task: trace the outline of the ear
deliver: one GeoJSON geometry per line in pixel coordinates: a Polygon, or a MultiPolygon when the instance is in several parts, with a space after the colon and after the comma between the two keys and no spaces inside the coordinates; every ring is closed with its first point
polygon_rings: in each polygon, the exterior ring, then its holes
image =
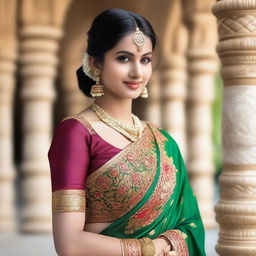
{"type": "Polygon", "coordinates": [[[100,64],[99,63],[94,57],[90,56],[90,60],[88,61],[90,61],[90,65],[93,71],[94,72],[100,70],[100,64]]]}

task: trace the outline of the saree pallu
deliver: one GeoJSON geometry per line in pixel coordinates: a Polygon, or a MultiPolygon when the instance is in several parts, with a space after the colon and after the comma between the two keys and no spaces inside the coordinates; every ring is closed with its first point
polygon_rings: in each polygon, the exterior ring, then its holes
{"type": "Polygon", "coordinates": [[[147,237],[154,239],[166,231],[169,230],[173,239],[172,243],[177,251],[179,256],[204,256],[204,230],[195,196],[190,186],[184,163],[178,147],[176,143],[166,131],[162,130],[147,122],[147,126],[144,130],[142,138],[135,142],[130,144],[113,158],[97,170],[88,176],[86,187],[86,221],[91,222],[112,222],[101,234],[114,237],[123,238],[138,238],[147,237]]]}

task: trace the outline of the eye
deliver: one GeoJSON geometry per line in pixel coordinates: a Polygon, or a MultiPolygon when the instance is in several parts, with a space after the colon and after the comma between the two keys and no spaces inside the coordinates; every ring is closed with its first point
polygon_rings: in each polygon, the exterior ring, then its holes
{"type": "Polygon", "coordinates": [[[141,59],[141,63],[146,64],[151,62],[151,58],[147,57],[141,59]]]}
{"type": "Polygon", "coordinates": [[[117,60],[123,63],[129,62],[130,60],[130,58],[124,55],[117,57],[117,60]]]}

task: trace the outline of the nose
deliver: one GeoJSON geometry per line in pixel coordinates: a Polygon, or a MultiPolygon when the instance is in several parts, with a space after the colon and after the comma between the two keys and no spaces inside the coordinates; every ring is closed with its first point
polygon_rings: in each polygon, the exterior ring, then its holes
{"type": "Polygon", "coordinates": [[[133,62],[135,63],[132,63],[131,69],[129,75],[131,78],[136,79],[141,78],[143,73],[142,70],[142,68],[141,63],[137,62],[133,62]]]}

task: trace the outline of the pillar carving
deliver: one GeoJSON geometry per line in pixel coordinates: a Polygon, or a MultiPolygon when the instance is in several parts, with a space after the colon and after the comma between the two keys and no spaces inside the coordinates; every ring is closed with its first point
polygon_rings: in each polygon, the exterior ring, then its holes
{"type": "Polygon", "coordinates": [[[15,85],[15,75],[14,75],[16,64],[16,8],[16,0],[0,0],[0,8],[1,12],[0,19],[0,123],[3,125],[0,125],[0,202],[0,232],[5,231],[10,231],[16,229],[15,212],[15,195],[14,180],[16,175],[14,166],[13,157],[13,101],[15,85]]]}
{"type": "Polygon", "coordinates": [[[185,130],[186,122],[185,111],[186,89],[186,62],[185,53],[187,46],[187,31],[183,24],[179,23],[173,31],[175,31],[175,38],[173,33],[169,35],[173,38],[172,47],[172,54],[164,54],[162,64],[161,71],[162,93],[162,108],[163,126],[174,138],[177,142],[181,150],[184,159],[186,159],[186,134],[185,130]]]}
{"type": "Polygon", "coordinates": [[[50,174],[47,154],[50,144],[52,133],[52,125],[53,103],[55,96],[54,85],[58,60],[57,54],[59,46],[59,41],[62,35],[62,25],[64,15],[70,1],[66,0],[61,2],[49,0],[45,1],[37,0],[23,0],[21,4],[21,9],[20,18],[21,22],[20,37],[20,71],[22,82],[21,96],[23,104],[23,143],[22,148],[23,156],[21,168],[22,176],[22,192],[23,204],[21,216],[21,231],[26,232],[47,232],[51,231],[51,187],[50,174]]]}
{"type": "Polygon", "coordinates": [[[188,103],[187,107],[188,155],[187,165],[190,176],[190,181],[198,200],[200,210],[205,228],[210,228],[215,225],[213,208],[214,186],[214,171],[213,152],[212,131],[213,127],[212,122],[212,105],[214,98],[214,87],[215,77],[217,70],[217,57],[215,51],[217,40],[217,29],[214,17],[210,12],[213,1],[198,0],[193,2],[188,1],[185,12],[185,18],[189,31],[189,41],[187,53],[188,63],[188,103]]]}
{"type": "Polygon", "coordinates": [[[256,255],[256,159],[256,119],[255,115],[256,103],[256,25],[255,21],[256,13],[256,2],[247,0],[242,1],[236,0],[223,0],[216,3],[213,8],[213,13],[217,16],[218,22],[219,42],[217,50],[222,63],[222,68],[221,72],[224,84],[222,123],[223,165],[223,171],[220,178],[220,199],[215,208],[217,221],[220,225],[219,239],[216,248],[217,253],[222,256],[230,255],[235,256],[242,255],[251,256],[256,255]]]}

